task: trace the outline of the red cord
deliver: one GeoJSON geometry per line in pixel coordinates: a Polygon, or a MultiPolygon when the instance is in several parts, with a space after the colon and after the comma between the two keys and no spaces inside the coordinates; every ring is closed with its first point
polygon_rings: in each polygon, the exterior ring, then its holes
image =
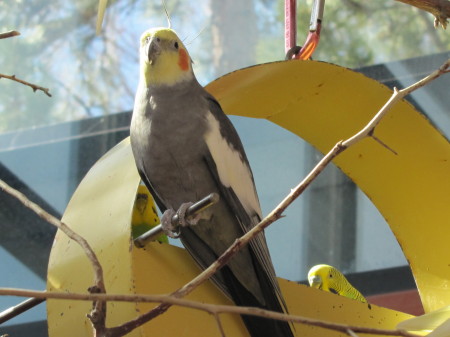
{"type": "Polygon", "coordinates": [[[321,23],[319,23],[317,27],[317,30],[309,33],[303,47],[302,48],[298,54],[293,56],[296,59],[306,60],[310,59],[316,48],[319,43],[321,27],[321,23]]]}
{"type": "Polygon", "coordinates": [[[296,46],[297,35],[296,8],[296,0],[285,0],[285,54],[294,47],[296,46]]]}
{"type": "Polygon", "coordinates": [[[285,51],[287,59],[298,59],[305,60],[309,59],[314,52],[319,42],[322,22],[323,11],[325,0],[318,0],[314,1],[311,17],[310,31],[302,48],[297,47],[297,35],[296,0],[285,0],[285,51]]]}

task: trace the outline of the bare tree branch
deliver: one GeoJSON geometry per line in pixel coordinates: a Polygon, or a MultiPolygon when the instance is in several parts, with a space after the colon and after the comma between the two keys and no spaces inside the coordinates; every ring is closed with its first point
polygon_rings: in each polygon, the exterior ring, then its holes
{"type": "Polygon", "coordinates": [[[12,37],[20,35],[20,32],[16,31],[12,30],[14,31],[3,32],[5,33],[0,33],[0,39],[3,39],[12,37]]]}
{"type": "Polygon", "coordinates": [[[419,9],[418,14],[420,18],[424,23],[425,26],[424,31],[424,37],[425,35],[429,36],[432,41],[432,43],[436,46],[439,51],[443,52],[447,51],[447,45],[443,40],[439,34],[436,34],[436,28],[434,23],[430,21],[430,20],[429,16],[427,12],[419,9]]]}
{"type": "Polygon", "coordinates": [[[45,88],[25,81],[18,78],[14,75],[10,76],[8,75],[0,74],[0,79],[3,78],[4,78],[21,83],[32,88],[33,92],[35,92],[38,90],[40,90],[46,94],[47,96],[52,97],[52,96],[50,93],[48,88],[45,88]]]}
{"type": "Polygon", "coordinates": [[[436,28],[440,25],[445,29],[446,29],[449,17],[450,17],[450,1],[446,0],[394,0],[396,1],[411,5],[425,11],[429,12],[435,16],[435,20],[434,24],[436,28]]]}
{"type": "Polygon", "coordinates": [[[355,144],[373,133],[375,128],[381,120],[386,113],[390,110],[395,103],[402,99],[409,94],[418,89],[422,87],[444,74],[449,72],[450,64],[450,59],[448,59],[441,67],[429,75],[408,87],[401,90],[394,88],[394,93],[388,101],[379,111],[371,121],[359,132],[342,143],[343,146],[347,148],[355,144]]]}
{"type": "MultiPolygon", "coordinates": [[[[353,336],[357,333],[374,334],[390,336],[417,337],[421,336],[402,330],[381,329],[348,325],[307,318],[300,316],[281,313],[253,307],[247,307],[231,305],[223,305],[211,304],[177,298],[171,295],[130,295],[108,294],[83,294],[60,292],[50,292],[8,288],[0,288],[0,295],[19,296],[52,299],[69,300],[94,301],[129,302],[144,302],[167,303],[171,305],[175,305],[197,310],[204,311],[211,314],[217,318],[221,314],[226,313],[240,315],[249,315],[301,324],[309,325],[342,332],[353,336]]],[[[108,333],[104,336],[111,336],[108,333]]]]}
{"type": "MultiPolygon", "coordinates": [[[[91,263],[94,273],[94,286],[89,289],[90,292],[95,293],[106,293],[102,266],[101,265],[94,251],[86,240],[75,232],[69,227],[58,219],[44,210],[36,204],[28,199],[25,195],[11,187],[2,180],[0,178],[0,188],[4,191],[18,200],[26,207],[35,212],[38,216],[62,231],[71,239],[78,243],[84,251],[86,255],[91,263]]],[[[106,306],[106,302],[95,302],[94,307],[91,313],[92,318],[91,319],[94,325],[99,324],[104,327],[105,320],[106,306]]]]}
{"type": "Polygon", "coordinates": [[[221,334],[221,337],[226,337],[225,330],[224,332],[223,326],[221,322],[219,314],[214,314],[215,319],[218,326],[218,328],[221,334]]]}

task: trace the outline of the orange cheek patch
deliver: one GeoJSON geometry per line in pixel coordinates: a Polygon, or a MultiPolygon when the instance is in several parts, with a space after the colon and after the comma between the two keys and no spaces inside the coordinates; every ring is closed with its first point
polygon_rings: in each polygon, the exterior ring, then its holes
{"type": "Polygon", "coordinates": [[[187,53],[185,49],[181,49],[180,47],[179,52],[179,59],[178,64],[181,69],[181,70],[186,71],[189,69],[189,58],[187,53]]]}

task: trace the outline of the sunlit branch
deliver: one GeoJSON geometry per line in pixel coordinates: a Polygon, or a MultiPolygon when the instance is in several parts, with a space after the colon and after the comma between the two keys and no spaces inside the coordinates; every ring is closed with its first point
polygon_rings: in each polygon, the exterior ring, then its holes
{"type": "Polygon", "coordinates": [[[0,39],[4,39],[20,35],[20,32],[16,31],[7,31],[9,32],[0,33],[0,39]]]}
{"type": "Polygon", "coordinates": [[[450,14],[450,1],[446,0],[396,0],[396,1],[411,5],[423,10],[427,11],[435,16],[435,20],[434,24],[436,28],[440,25],[445,29],[447,25],[450,14]]]}
{"type": "MultiPolygon", "coordinates": [[[[61,230],[71,239],[78,243],[85,253],[91,263],[94,273],[94,286],[90,288],[90,291],[94,293],[105,293],[105,286],[103,273],[103,269],[94,251],[87,241],[81,236],[75,232],[69,227],[58,219],[27,198],[24,194],[11,187],[2,180],[0,178],[0,189],[18,200],[26,207],[31,210],[44,220],[61,230]]],[[[105,302],[98,302],[94,304],[94,308],[90,315],[92,316],[99,317],[99,323],[104,326],[104,322],[105,302]]]]}
{"type": "MultiPolygon", "coordinates": [[[[231,305],[224,305],[212,304],[177,298],[171,295],[130,295],[108,294],[84,294],[60,292],[50,292],[8,288],[0,288],[0,295],[19,296],[50,299],[92,301],[97,301],[145,303],[165,303],[202,311],[212,314],[217,321],[220,314],[226,313],[240,315],[248,315],[285,321],[294,323],[303,324],[346,333],[354,337],[356,333],[374,334],[390,336],[419,337],[420,335],[407,332],[403,330],[381,329],[348,325],[328,322],[316,319],[307,318],[302,316],[286,314],[257,308],[231,305]]],[[[218,324],[221,330],[223,336],[223,328],[218,324]]],[[[107,337],[112,335],[106,332],[107,337]]]]}
{"type": "Polygon", "coordinates": [[[39,90],[45,93],[47,96],[52,97],[52,96],[50,93],[48,88],[45,88],[25,81],[18,78],[14,75],[9,76],[9,75],[0,74],[0,79],[3,78],[5,78],[22,84],[27,86],[31,87],[34,92],[35,92],[38,90],[39,90]]]}

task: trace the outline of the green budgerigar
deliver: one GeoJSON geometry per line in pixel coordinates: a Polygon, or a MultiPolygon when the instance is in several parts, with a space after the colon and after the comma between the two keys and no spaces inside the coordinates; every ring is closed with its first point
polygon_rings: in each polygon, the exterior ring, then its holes
{"type": "MultiPolygon", "coordinates": [[[[308,281],[311,287],[319,289],[343,296],[360,301],[364,303],[368,303],[364,296],[355,288],[353,287],[341,272],[337,269],[331,266],[323,264],[315,266],[311,268],[308,274],[308,281]]],[[[370,309],[370,303],[369,306],[370,309]]]]}
{"type": "MultiPolygon", "coordinates": [[[[146,232],[159,224],[160,222],[156,209],[156,207],[153,199],[147,188],[143,185],[139,185],[133,209],[132,216],[132,235],[133,239],[135,239],[146,232]]],[[[166,235],[163,234],[158,237],[157,241],[161,243],[168,243],[168,239],[166,235]]]]}

